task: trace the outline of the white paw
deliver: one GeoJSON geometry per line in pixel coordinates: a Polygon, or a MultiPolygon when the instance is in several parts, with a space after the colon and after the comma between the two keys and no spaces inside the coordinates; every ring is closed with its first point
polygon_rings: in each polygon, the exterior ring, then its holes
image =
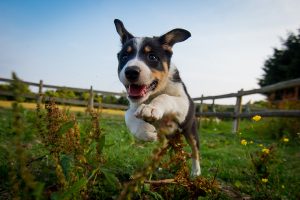
{"type": "Polygon", "coordinates": [[[201,170],[199,161],[195,159],[192,159],[192,167],[191,176],[194,177],[201,175],[201,170]]]}
{"type": "Polygon", "coordinates": [[[191,173],[191,177],[196,177],[201,175],[201,169],[200,168],[198,169],[192,169],[191,173]]]}
{"type": "Polygon", "coordinates": [[[163,117],[163,112],[155,107],[151,106],[152,105],[141,104],[136,111],[135,114],[136,117],[144,120],[148,122],[151,122],[159,120],[163,117]]]}

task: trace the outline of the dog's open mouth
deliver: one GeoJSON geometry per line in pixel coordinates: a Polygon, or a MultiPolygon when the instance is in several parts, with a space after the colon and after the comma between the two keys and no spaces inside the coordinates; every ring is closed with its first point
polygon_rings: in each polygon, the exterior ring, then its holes
{"type": "Polygon", "coordinates": [[[158,82],[159,81],[155,80],[149,85],[145,85],[131,84],[126,87],[127,91],[128,94],[130,98],[137,99],[144,97],[149,91],[154,91],[158,84],[158,82]]]}

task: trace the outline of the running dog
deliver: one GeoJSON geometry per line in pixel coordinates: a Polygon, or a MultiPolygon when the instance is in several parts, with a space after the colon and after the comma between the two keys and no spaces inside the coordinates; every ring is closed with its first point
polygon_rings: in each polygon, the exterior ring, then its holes
{"type": "Polygon", "coordinates": [[[191,176],[197,176],[201,174],[199,155],[199,139],[195,114],[194,103],[189,95],[185,86],[180,77],[179,72],[176,67],[171,61],[172,53],[172,48],[175,43],[184,41],[191,36],[189,31],[182,29],[174,29],[158,37],[136,37],[127,31],[120,20],[115,19],[114,22],[117,32],[121,39],[122,49],[117,55],[119,63],[118,66],[118,75],[120,80],[125,87],[130,105],[126,113],[125,118],[126,125],[134,136],[140,140],[149,141],[155,141],[161,133],[162,129],[164,133],[173,134],[182,133],[191,147],[192,151],[192,167],[191,176]]]}

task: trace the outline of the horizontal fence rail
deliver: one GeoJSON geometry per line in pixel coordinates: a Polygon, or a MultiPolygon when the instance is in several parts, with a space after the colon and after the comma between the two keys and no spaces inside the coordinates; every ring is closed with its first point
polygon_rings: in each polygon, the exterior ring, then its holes
{"type": "MultiPolygon", "coordinates": [[[[201,124],[201,117],[211,117],[228,118],[232,118],[233,120],[232,132],[237,132],[239,128],[239,123],[241,118],[250,118],[256,115],[259,115],[263,117],[296,117],[300,118],[300,110],[255,110],[252,111],[247,103],[243,108],[242,101],[242,97],[247,95],[260,94],[264,94],[283,89],[294,87],[300,87],[300,78],[282,82],[257,89],[247,90],[241,90],[235,93],[231,93],[213,96],[204,96],[198,97],[193,99],[196,104],[197,109],[196,116],[200,119],[199,121],[201,124]],[[236,98],[236,104],[232,106],[227,105],[222,106],[225,108],[229,108],[233,110],[232,112],[216,112],[215,99],[223,99],[225,98],[236,98]],[[211,108],[209,112],[203,112],[203,108],[205,100],[212,100],[211,108]]],[[[59,103],[65,104],[85,106],[89,108],[97,107],[113,109],[126,110],[129,106],[113,104],[109,104],[94,102],[94,98],[95,94],[118,96],[123,97],[127,95],[125,93],[109,92],[107,91],[93,90],[93,86],[89,89],[43,84],[42,79],[39,83],[35,83],[31,82],[23,81],[22,82],[30,86],[34,86],[39,88],[39,92],[35,94],[25,94],[22,96],[28,99],[37,100],[38,104],[42,102],[47,102],[53,100],[59,103]],[[61,89],[68,90],[81,93],[85,92],[89,92],[89,99],[87,100],[71,99],[45,96],[43,92],[43,88],[49,88],[58,90],[61,89]]],[[[13,92],[3,91],[0,90],[0,96],[14,96],[13,92]]],[[[11,79],[1,78],[0,76],[0,82],[10,83],[14,81],[11,79]]]]}
{"type": "Polygon", "coordinates": [[[218,99],[227,98],[231,98],[236,97],[249,95],[256,94],[262,94],[270,92],[277,90],[288,88],[300,85],[300,78],[296,79],[290,80],[289,81],[285,81],[275,84],[268,86],[263,87],[258,89],[254,89],[245,91],[242,90],[236,93],[230,93],[221,95],[211,96],[205,96],[193,98],[194,101],[205,100],[218,99]]]}
{"type": "MultiPolygon", "coordinates": [[[[89,101],[74,99],[61,98],[57,97],[49,97],[45,96],[44,98],[43,96],[43,101],[46,102],[54,101],[58,103],[65,104],[83,106],[88,106],[89,101]]],[[[110,109],[126,110],[128,107],[129,106],[115,104],[111,104],[94,102],[94,107],[98,107],[110,109]]],[[[20,97],[23,97],[27,99],[35,100],[38,98],[38,94],[25,94],[20,97]]],[[[13,97],[15,95],[11,92],[3,91],[0,91],[0,96],[9,96],[13,97]]]]}
{"type": "MultiPolygon", "coordinates": [[[[260,94],[265,94],[276,91],[276,90],[280,90],[293,87],[300,87],[300,78],[291,80],[285,81],[257,89],[247,90],[248,91],[241,90],[236,93],[230,93],[221,95],[211,96],[203,96],[192,99],[195,101],[200,101],[198,112],[196,112],[196,116],[200,118],[203,117],[210,117],[229,118],[233,118],[232,132],[236,133],[239,129],[239,123],[241,118],[250,118],[256,115],[259,115],[263,117],[295,117],[300,118],[300,110],[274,110],[250,111],[250,108],[246,106],[246,112],[242,112],[243,107],[242,102],[242,97],[247,95],[260,94]],[[224,98],[236,98],[236,103],[234,107],[234,112],[215,112],[215,100],[224,98]],[[203,112],[203,100],[212,100],[211,111],[209,112],[203,112]]],[[[199,120],[200,125],[202,120],[199,120]]]]}
{"type": "MultiPolygon", "coordinates": [[[[73,105],[84,106],[88,106],[88,108],[98,107],[110,109],[126,110],[129,107],[125,105],[111,104],[104,103],[94,102],[94,94],[107,95],[125,97],[126,95],[125,93],[109,92],[107,91],[93,90],[92,86],[90,89],[89,89],[62,86],[51,85],[47,84],[43,84],[43,82],[41,79],[40,83],[35,83],[26,81],[22,81],[22,83],[39,88],[39,92],[38,93],[28,94],[24,94],[21,96],[27,99],[36,100],[39,104],[43,101],[45,102],[54,101],[58,103],[73,105]],[[59,90],[59,89],[82,93],[87,92],[89,93],[89,99],[88,101],[84,100],[74,99],[55,97],[46,96],[43,92],[44,87],[45,88],[49,88],[59,90]]],[[[13,92],[3,91],[0,90],[0,95],[3,96],[9,96],[13,97],[14,96],[13,92]]],[[[2,78],[0,78],[0,82],[12,83],[13,81],[12,79],[2,78]]]]}
{"type": "Polygon", "coordinates": [[[284,117],[300,117],[300,110],[267,110],[263,111],[259,111],[248,113],[241,113],[237,114],[233,112],[210,112],[196,113],[196,116],[199,117],[211,117],[230,118],[238,118],[236,117],[243,118],[250,118],[256,115],[258,115],[262,117],[279,117],[277,116],[284,117]]]}
{"type": "MultiPolygon", "coordinates": [[[[72,87],[60,86],[45,84],[43,84],[43,88],[61,89],[74,91],[75,92],[89,92],[90,90],[91,89],[78,88],[72,87]]],[[[93,90],[94,93],[96,93],[104,95],[124,96],[125,98],[126,94],[124,93],[111,92],[107,91],[93,90]]],[[[21,81],[24,83],[28,85],[33,86],[39,87],[40,85],[40,83],[36,83],[24,81],[21,81]]],[[[11,79],[4,78],[0,78],[0,81],[5,82],[7,82],[10,83],[14,81],[11,79]]]]}

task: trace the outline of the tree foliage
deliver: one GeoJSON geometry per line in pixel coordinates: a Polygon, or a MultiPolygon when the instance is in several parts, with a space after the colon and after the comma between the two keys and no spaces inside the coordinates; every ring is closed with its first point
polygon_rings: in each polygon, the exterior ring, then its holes
{"type": "Polygon", "coordinates": [[[74,91],[69,90],[65,89],[57,89],[56,91],[52,90],[48,90],[44,93],[48,96],[53,97],[68,98],[75,98],[77,97],[74,91]]]}
{"type": "Polygon", "coordinates": [[[274,48],[273,54],[270,58],[265,61],[263,69],[264,73],[260,79],[258,84],[262,87],[268,85],[274,84],[279,82],[293,79],[300,78],[300,28],[297,34],[289,33],[287,39],[282,41],[282,48],[280,49],[274,48]]]}

